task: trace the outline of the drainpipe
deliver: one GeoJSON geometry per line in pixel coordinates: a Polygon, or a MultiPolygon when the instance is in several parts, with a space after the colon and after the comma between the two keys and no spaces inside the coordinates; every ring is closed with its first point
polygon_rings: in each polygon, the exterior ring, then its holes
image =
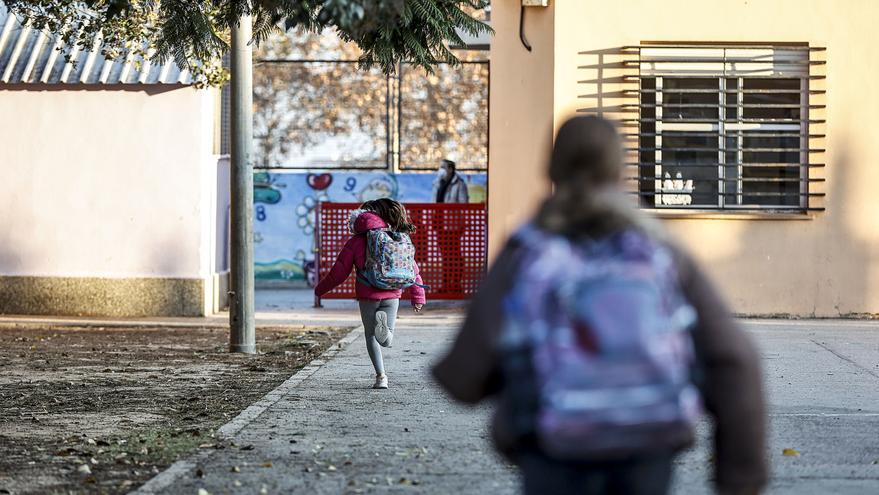
{"type": "Polygon", "coordinates": [[[250,44],[252,36],[252,19],[249,15],[241,16],[238,26],[232,29],[231,38],[231,222],[231,285],[229,297],[230,313],[230,352],[235,352],[252,354],[256,352],[254,310],[253,218],[252,109],[252,48],[250,44]]]}

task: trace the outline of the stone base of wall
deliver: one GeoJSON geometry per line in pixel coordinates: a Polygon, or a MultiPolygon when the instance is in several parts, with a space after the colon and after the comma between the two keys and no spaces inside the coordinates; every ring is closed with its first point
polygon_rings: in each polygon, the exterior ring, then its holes
{"type": "Polygon", "coordinates": [[[103,278],[9,276],[0,276],[0,314],[71,316],[130,317],[172,316],[205,316],[205,280],[199,279],[130,278],[123,279],[103,278]]]}

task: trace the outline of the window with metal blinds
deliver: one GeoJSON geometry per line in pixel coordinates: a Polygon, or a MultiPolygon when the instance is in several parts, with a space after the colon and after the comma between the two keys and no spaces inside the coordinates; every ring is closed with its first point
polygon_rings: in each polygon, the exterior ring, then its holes
{"type": "Polygon", "coordinates": [[[822,77],[812,74],[811,67],[825,63],[809,59],[816,49],[805,46],[734,45],[697,46],[643,45],[638,47],[638,139],[629,141],[630,170],[629,179],[638,182],[637,191],[643,207],[660,209],[716,210],[803,212],[823,209],[814,205],[813,199],[825,195],[813,186],[824,180],[812,171],[823,166],[823,149],[817,147],[824,135],[813,131],[825,121],[814,117],[824,106],[815,102],[825,91],[814,89],[812,82],[822,77]]]}

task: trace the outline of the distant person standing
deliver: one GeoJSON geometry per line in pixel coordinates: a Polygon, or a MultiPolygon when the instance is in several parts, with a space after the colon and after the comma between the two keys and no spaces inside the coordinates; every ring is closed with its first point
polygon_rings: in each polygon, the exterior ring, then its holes
{"type": "MultiPolygon", "coordinates": [[[[434,225],[442,259],[442,284],[439,292],[456,293],[461,291],[461,281],[463,274],[463,264],[461,243],[465,230],[464,216],[440,211],[435,217],[434,225]]],[[[433,196],[436,203],[469,203],[469,195],[466,181],[456,170],[456,163],[448,159],[442,159],[433,186],[433,196]]]]}
{"type": "Polygon", "coordinates": [[[453,160],[442,159],[433,188],[433,196],[436,203],[469,203],[469,196],[466,182],[462,176],[456,172],[456,164],[453,160]]]}

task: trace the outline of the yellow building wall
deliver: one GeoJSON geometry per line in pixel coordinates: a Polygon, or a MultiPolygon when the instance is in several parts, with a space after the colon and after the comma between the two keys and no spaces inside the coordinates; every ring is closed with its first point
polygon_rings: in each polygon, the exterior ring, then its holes
{"type": "MultiPolygon", "coordinates": [[[[810,146],[828,149],[811,160],[828,164],[820,174],[828,180],[811,188],[828,196],[818,203],[827,208],[802,219],[778,219],[769,215],[726,217],[666,217],[665,223],[711,273],[738,313],[753,315],[842,316],[879,313],[879,161],[879,72],[879,54],[875,42],[875,22],[879,17],[879,2],[818,0],[699,0],[628,0],[622,3],[591,0],[555,0],[548,16],[552,16],[553,58],[551,68],[534,62],[521,66],[519,77],[553,82],[552,116],[555,128],[573,111],[584,110],[620,117],[614,95],[623,83],[617,78],[627,70],[619,64],[621,47],[648,42],[720,43],[725,42],[803,42],[827,50],[814,56],[828,63],[819,69],[827,81],[816,81],[816,88],[827,90],[820,100],[828,106],[812,115],[828,122],[810,130],[827,136],[810,146]]],[[[522,149],[528,141],[545,161],[547,151],[542,141],[523,126],[498,129],[493,115],[490,157],[497,158],[496,148],[515,146],[517,153],[504,153],[505,162],[492,161],[489,194],[512,187],[517,173],[529,181],[544,165],[522,149]]],[[[494,65],[499,61],[521,58],[516,29],[505,24],[494,27],[505,32],[492,42],[492,114],[499,106],[510,105],[510,81],[499,76],[494,65]]],[[[546,119],[545,102],[507,111],[505,118],[524,121],[546,119]]],[[[495,204],[492,213],[507,218],[523,216],[530,203],[506,200],[495,204]]],[[[518,2],[493,4],[493,18],[518,17],[518,2]]],[[[492,224],[492,240],[499,237],[497,218],[492,224]]],[[[539,37],[533,27],[528,37],[539,37]]]]}
{"type": "Polygon", "coordinates": [[[529,9],[525,19],[525,34],[533,49],[528,52],[519,39],[519,8],[508,8],[506,3],[496,2],[501,8],[492,11],[492,25],[496,32],[492,40],[489,139],[489,256],[494,257],[511,231],[521,223],[550,189],[544,170],[551,147],[553,132],[553,70],[554,56],[553,25],[554,19],[553,8],[529,9]]]}

